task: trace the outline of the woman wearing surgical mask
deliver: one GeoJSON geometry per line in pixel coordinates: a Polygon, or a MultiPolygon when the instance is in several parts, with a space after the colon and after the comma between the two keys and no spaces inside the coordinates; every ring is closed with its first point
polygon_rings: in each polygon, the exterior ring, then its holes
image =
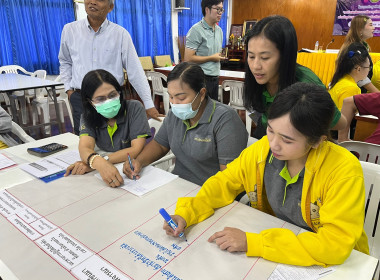
{"type": "Polygon", "coordinates": [[[141,169],[164,156],[171,150],[176,157],[175,167],[173,173],[187,180],[200,185],[204,183],[209,177],[226,168],[227,163],[233,161],[247,145],[248,134],[243,123],[237,113],[230,107],[207,97],[205,85],[205,78],[202,68],[197,64],[185,62],[176,66],[168,76],[168,92],[171,104],[171,108],[162,125],[155,137],[132,162],[134,171],[125,162],[123,171],[128,177],[139,176],[141,169]]]}
{"type": "Polygon", "coordinates": [[[138,101],[134,100],[124,100],[121,86],[112,74],[104,70],[93,70],[86,74],[82,82],[81,90],[84,112],[81,117],[80,124],[80,133],[79,150],[82,161],[76,162],[68,167],[65,176],[70,174],[77,175],[81,175],[96,169],[100,174],[104,182],[111,187],[117,187],[123,184],[123,180],[117,169],[113,164],[128,161],[128,153],[132,157],[136,157],[143,149],[145,142],[145,138],[150,136],[150,130],[145,111],[142,104],[138,101]],[[102,150],[109,152],[108,155],[103,157],[94,151],[96,145],[102,150]]]}

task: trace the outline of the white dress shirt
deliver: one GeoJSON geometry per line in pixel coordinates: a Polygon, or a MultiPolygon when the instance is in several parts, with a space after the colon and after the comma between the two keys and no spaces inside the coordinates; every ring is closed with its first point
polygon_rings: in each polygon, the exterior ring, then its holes
{"type": "Polygon", "coordinates": [[[61,37],[61,42],[59,54],[60,68],[61,79],[65,86],[65,90],[74,89],[80,89],[83,78],[89,71],[97,69],[103,69],[112,73],[121,85],[124,83],[124,77],[123,68],[126,69],[129,81],[137,92],[143,102],[146,109],[154,107],[149,86],[143,69],[139,60],[130,35],[124,28],[106,19],[96,33],[86,19],[69,23],[64,26],[61,37]]]}

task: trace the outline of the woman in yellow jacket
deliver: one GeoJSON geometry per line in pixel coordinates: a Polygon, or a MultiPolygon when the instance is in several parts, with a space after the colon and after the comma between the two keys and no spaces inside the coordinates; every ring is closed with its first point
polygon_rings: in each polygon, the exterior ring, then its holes
{"type": "Polygon", "coordinates": [[[164,229],[168,235],[177,236],[187,227],[200,222],[212,215],[215,209],[225,206],[233,202],[237,194],[245,190],[249,196],[251,206],[308,230],[297,235],[288,229],[278,228],[267,229],[259,233],[244,232],[239,229],[226,227],[223,231],[216,232],[209,238],[209,242],[214,242],[222,249],[230,252],[243,251],[249,256],[261,257],[276,262],[302,266],[342,264],[354,248],[368,254],[368,241],[363,228],[364,220],[364,198],[365,194],[363,173],[359,161],[347,150],[328,141],[327,137],[334,110],[334,105],[327,91],[315,85],[303,83],[297,83],[285,89],[275,98],[268,115],[267,135],[243,151],[239,157],[229,164],[226,169],[209,178],[195,197],[179,198],[173,220],[179,225],[175,232],[165,223],[164,229]]]}
{"type": "Polygon", "coordinates": [[[361,94],[361,90],[356,83],[367,78],[368,73],[371,69],[370,61],[370,57],[368,52],[364,46],[360,43],[352,43],[348,48],[346,52],[342,54],[342,58],[338,62],[337,68],[335,72],[329,87],[329,92],[334,102],[340,111],[342,108],[344,99],[356,95],[361,94]]]}

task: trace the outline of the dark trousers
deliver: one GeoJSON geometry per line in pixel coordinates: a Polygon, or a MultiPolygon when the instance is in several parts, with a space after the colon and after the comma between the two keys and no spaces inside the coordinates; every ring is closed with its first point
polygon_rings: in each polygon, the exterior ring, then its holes
{"type": "Polygon", "coordinates": [[[83,112],[83,107],[82,102],[81,95],[79,90],[75,90],[71,95],[69,100],[71,104],[72,108],[73,117],[74,125],[74,133],[77,135],[79,135],[79,131],[80,119],[81,115],[83,112]]]}
{"type": "Polygon", "coordinates": [[[207,92],[208,96],[215,100],[218,100],[219,79],[219,76],[211,76],[205,75],[206,87],[207,92]]]}

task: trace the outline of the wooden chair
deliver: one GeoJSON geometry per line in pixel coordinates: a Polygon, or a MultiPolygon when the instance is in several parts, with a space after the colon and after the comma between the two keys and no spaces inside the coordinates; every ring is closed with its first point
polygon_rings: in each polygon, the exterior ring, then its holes
{"type": "Polygon", "coordinates": [[[159,67],[165,67],[169,65],[170,66],[172,66],[173,63],[172,63],[170,55],[162,55],[160,56],[154,56],[154,63],[159,67]]]}
{"type": "Polygon", "coordinates": [[[367,115],[359,115],[355,116],[356,121],[357,119],[356,125],[355,132],[353,140],[358,141],[366,141],[364,140],[373,134],[373,133],[376,129],[379,123],[379,122],[378,118],[373,116],[367,115]]]}
{"type": "Polygon", "coordinates": [[[150,56],[147,56],[143,57],[139,57],[139,59],[144,71],[154,71],[154,68],[152,60],[150,56]]]}

